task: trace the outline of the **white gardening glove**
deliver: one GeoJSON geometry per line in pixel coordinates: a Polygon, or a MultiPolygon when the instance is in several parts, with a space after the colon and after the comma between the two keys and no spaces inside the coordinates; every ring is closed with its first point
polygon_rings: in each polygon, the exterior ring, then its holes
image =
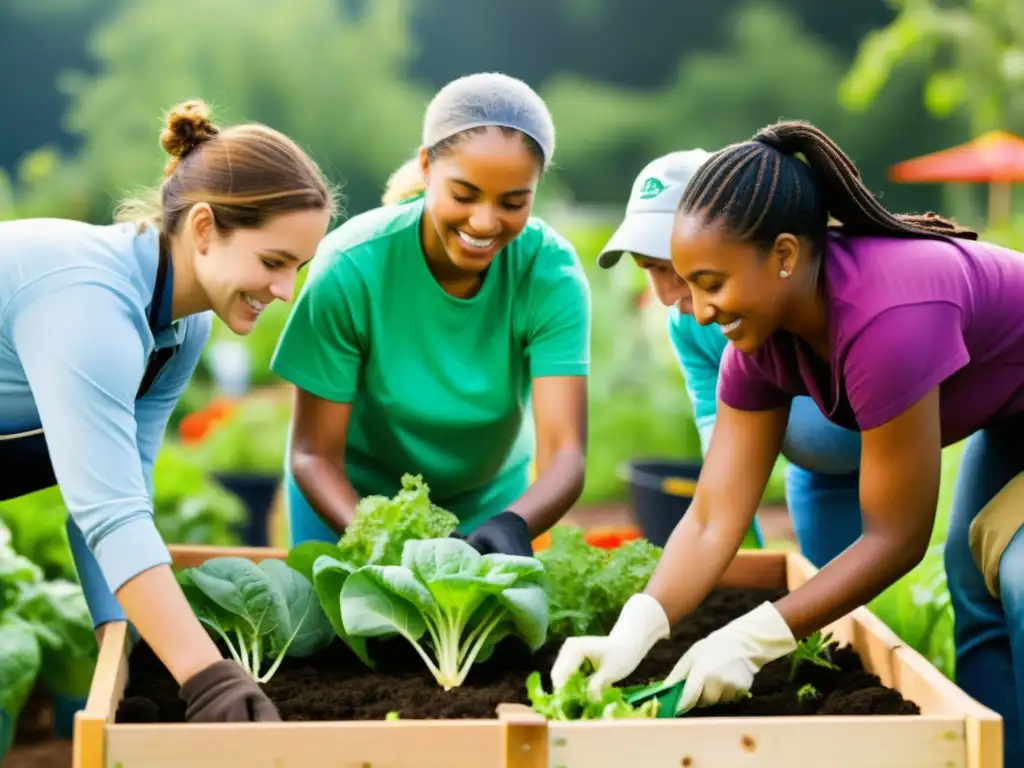
{"type": "Polygon", "coordinates": [[[770,602],[766,602],[695,643],[680,660],[666,679],[666,684],[672,684],[682,680],[686,681],[677,706],[677,715],[694,707],[732,701],[749,692],[756,674],[764,665],[795,650],[798,645],[784,619],[770,602]]]}
{"type": "Polygon", "coordinates": [[[615,625],[608,636],[588,636],[567,638],[551,670],[552,687],[558,691],[587,659],[596,667],[588,681],[588,689],[596,698],[605,686],[615,683],[632,673],[656,642],[669,636],[670,626],[664,610],[655,598],[641,593],[632,596],[625,604],[615,625]]]}

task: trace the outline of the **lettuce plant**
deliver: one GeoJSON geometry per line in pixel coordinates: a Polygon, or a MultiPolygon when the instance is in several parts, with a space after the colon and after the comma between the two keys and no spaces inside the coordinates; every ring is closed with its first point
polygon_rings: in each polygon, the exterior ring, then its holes
{"type": "Polygon", "coordinates": [[[356,506],[354,519],[337,543],[309,541],[297,545],[290,550],[287,559],[287,564],[313,581],[313,563],[323,554],[356,568],[369,564],[384,565],[399,565],[405,541],[413,539],[447,538],[457,527],[458,517],[429,501],[429,488],[420,475],[405,474],[402,478],[402,489],[393,497],[373,495],[363,497],[356,506]]]}
{"type": "Polygon", "coordinates": [[[534,558],[498,554],[480,555],[472,546],[459,539],[406,540],[399,565],[366,565],[356,569],[322,554],[313,566],[321,603],[337,605],[342,628],[349,639],[401,636],[410,643],[444,690],[462,685],[474,663],[485,660],[500,641],[514,634],[534,652],[546,641],[548,620],[547,581],[542,565],[534,558]]]}
{"type": "Polygon", "coordinates": [[[613,550],[590,545],[582,528],[560,524],[550,530],[550,546],[536,555],[542,564],[552,585],[550,596],[550,638],[557,639],[580,635],[608,635],[627,599],[644,588],[660,558],[661,550],[645,539],[629,540],[613,550]]]}
{"type": "Polygon", "coordinates": [[[178,574],[179,582],[197,617],[214,635],[223,641],[232,657],[257,683],[265,683],[272,678],[286,656],[299,657],[312,655],[330,643],[334,636],[330,622],[324,614],[312,585],[305,577],[279,560],[267,560],[258,564],[241,557],[222,557],[209,560],[198,567],[185,569],[178,574]],[[262,671],[269,660],[270,668],[262,671]]]}
{"type": "Polygon", "coordinates": [[[536,671],[529,673],[526,682],[527,695],[533,710],[549,720],[563,721],[656,718],[659,707],[658,699],[652,698],[636,706],[629,703],[626,689],[610,686],[606,687],[597,698],[592,697],[588,690],[587,674],[582,670],[578,670],[571,675],[562,688],[549,693],[544,690],[540,673],[536,671]]]}

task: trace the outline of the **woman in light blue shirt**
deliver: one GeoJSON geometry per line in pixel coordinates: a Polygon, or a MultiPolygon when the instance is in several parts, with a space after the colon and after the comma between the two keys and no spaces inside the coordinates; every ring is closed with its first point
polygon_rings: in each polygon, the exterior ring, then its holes
{"type": "MultiPolygon", "coordinates": [[[[669,307],[668,332],[692,402],[703,453],[708,449],[715,422],[719,363],[728,342],[717,324],[701,325],[693,319],[690,289],[676,273],[670,259],[670,238],[677,207],[687,183],[710,154],[700,149],[670,153],[651,162],[636,178],[622,223],[598,257],[598,265],[610,269],[625,254],[630,254],[637,265],[646,271],[652,288],[661,303],[669,307]]],[[[786,500],[800,550],[816,567],[823,567],[862,535],[858,485],[860,454],[860,435],[826,421],[810,397],[794,397],[782,451],[789,464],[786,469],[786,500]]]]}
{"type": "Polygon", "coordinates": [[[104,226],[59,219],[28,219],[0,224],[0,501],[58,485],[70,514],[67,526],[72,552],[98,636],[107,621],[128,620],[180,683],[188,721],[279,720],[273,704],[235,662],[224,659],[194,615],[171,570],[169,552],[153,521],[152,468],[170,415],[194,371],[216,315],[236,334],[249,334],[263,308],[275,299],[290,300],[298,270],[312,257],[334,211],[334,199],[319,170],[289,138],[260,125],[244,125],[218,130],[201,102],[187,102],[171,111],[160,141],[170,156],[157,202],[123,205],[120,223],[104,226]]]}

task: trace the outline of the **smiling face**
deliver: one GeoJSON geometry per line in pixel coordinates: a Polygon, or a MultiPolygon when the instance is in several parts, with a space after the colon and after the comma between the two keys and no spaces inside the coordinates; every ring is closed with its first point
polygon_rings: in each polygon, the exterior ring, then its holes
{"type": "Polygon", "coordinates": [[[672,233],[671,248],[673,266],[691,288],[694,318],[703,325],[718,323],[724,335],[742,352],[752,352],[786,323],[787,314],[794,301],[797,282],[782,275],[791,275],[801,257],[801,241],[788,233],[780,235],[767,253],[750,244],[725,235],[718,223],[706,224],[701,214],[682,214],[676,218],[672,233]]]}
{"type": "Polygon", "coordinates": [[[260,228],[239,228],[222,235],[212,225],[212,219],[207,207],[198,205],[192,216],[197,250],[194,266],[195,279],[205,293],[215,314],[236,334],[245,335],[251,332],[262,310],[274,300],[290,301],[293,295],[298,270],[311,260],[329,225],[330,212],[325,210],[305,210],[274,215],[260,228]]]}
{"type": "Polygon", "coordinates": [[[648,282],[660,303],[667,307],[674,307],[684,314],[693,314],[693,310],[691,290],[684,280],[677,274],[671,262],[633,253],[634,260],[638,267],[644,270],[647,275],[648,282]]]}
{"type": "Polygon", "coordinates": [[[526,146],[521,135],[490,128],[484,131],[469,133],[430,160],[425,149],[420,150],[420,164],[425,180],[425,204],[424,247],[439,275],[455,278],[479,275],[493,260],[503,247],[516,238],[526,226],[541,173],[541,164],[526,146]]]}

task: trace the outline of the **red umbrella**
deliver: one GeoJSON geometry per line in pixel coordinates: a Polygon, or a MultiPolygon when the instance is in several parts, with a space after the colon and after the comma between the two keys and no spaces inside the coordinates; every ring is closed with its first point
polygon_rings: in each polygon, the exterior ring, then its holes
{"type": "Polygon", "coordinates": [[[1007,219],[1010,212],[1010,183],[1024,181],[1024,140],[1004,131],[990,131],[967,143],[898,163],[890,169],[890,179],[898,183],[959,182],[964,183],[981,182],[990,184],[990,219],[1007,219]]]}

